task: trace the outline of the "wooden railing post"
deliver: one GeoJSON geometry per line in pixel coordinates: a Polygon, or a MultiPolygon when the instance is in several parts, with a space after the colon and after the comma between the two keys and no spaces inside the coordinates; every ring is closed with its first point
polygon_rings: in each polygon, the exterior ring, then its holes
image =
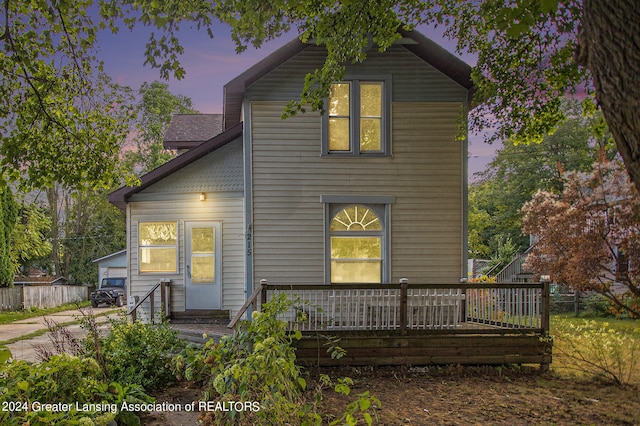
{"type": "Polygon", "coordinates": [[[407,301],[408,297],[407,293],[408,285],[408,278],[401,278],[400,281],[400,333],[404,336],[407,332],[407,323],[408,319],[407,310],[407,301]]]}
{"type": "Polygon", "coordinates": [[[163,315],[166,315],[166,311],[165,307],[166,303],[166,291],[165,287],[164,282],[161,282],[160,289],[160,313],[161,311],[163,315]]]}
{"type": "Polygon", "coordinates": [[[550,283],[547,279],[542,282],[543,286],[542,290],[541,317],[541,326],[544,336],[548,336],[550,332],[550,283]]]}
{"type": "Polygon", "coordinates": [[[149,309],[150,323],[153,324],[154,324],[154,304],[155,294],[155,290],[149,294],[149,309]]]}
{"type": "Polygon", "coordinates": [[[171,292],[170,285],[170,281],[163,281],[161,284],[161,305],[165,318],[169,318],[171,313],[170,306],[170,290],[171,292]]]}
{"type": "MultiPolygon", "coordinates": [[[[267,302],[267,295],[268,281],[269,280],[263,279],[261,280],[260,281],[261,288],[260,305],[260,310],[267,302]]],[[[254,306],[254,310],[257,310],[257,306],[256,306],[254,306]]],[[[257,301],[256,300],[256,305],[257,305],[257,301]]]]}

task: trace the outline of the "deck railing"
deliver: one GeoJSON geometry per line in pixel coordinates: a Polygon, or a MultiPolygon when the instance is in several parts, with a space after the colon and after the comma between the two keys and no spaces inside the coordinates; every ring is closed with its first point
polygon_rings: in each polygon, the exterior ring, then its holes
{"type": "Polygon", "coordinates": [[[170,281],[159,281],[141,298],[127,311],[127,315],[130,315],[133,322],[135,322],[138,318],[138,310],[145,301],[149,300],[149,306],[148,319],[149,323],[153,324],[155,318],[158,313],[168,318],[171,312],[170,305],[170,281]],[[160,309],[156,309],[155,298],[157,290],[159,290],[160,296],[160,303],[158,307],[160,309]]]}
{"type": "MultiPolygon", "coordinates": [[[[321,285],[272,285],[263,280],[260,287],[244,305],[245,310],[251,304],[255,307],[259,296],[261,304],[282,292],[292,303],[289,310],[281,314],[280,318],[287,323],[290,329],[305,331],[333,330],[358,331],[395,331],[405,335],[411,331],[426,330],[467,333],[487,333],[502,330],[548,334],[549,294],[548,283],[501,283],[411,284],[405,278],[398,284],[343,284],[321,285]]],[[[245,313],[243,308],[234,318],[233,325],[245,313]]]]}

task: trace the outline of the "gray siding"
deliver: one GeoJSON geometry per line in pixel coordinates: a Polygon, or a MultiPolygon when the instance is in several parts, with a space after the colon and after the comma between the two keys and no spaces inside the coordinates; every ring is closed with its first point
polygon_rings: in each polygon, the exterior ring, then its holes
{"type": "Polygon", "coordinates": [[[159,279],[170,279],[172,283],[172,311],[185,311],[184,275],[185,233],[185,222],[194,221],[218,221],[222,223],[222,308],[236,312],[245,301],[244,286],[244,246],[243,199],[211,196],[202,202],[195,198],[190,202],[135,202],[129,203],[130,225],[128,236],[129,254],[129,279],[132,295],[143,296],[159,279]],[[140,274],[138,264],[138,223],[146,221],[175,221],[178,225],[178,270],[176,274],[140,274]]]}
{"type": "Polygon", "coordinates": [[[222,291],[221,308],[231,310],[232,314],[245,302],[245,253],[242,146],[240,139],[224,146],[133,196],[127,207],[129,270],[129,281],[132,295],[142,296],[159,280],[164,278],[172,280],[172,311],[185,311],[184,266],[185,242],[185,222],[194,221],[205,221],[222,222],[222,273],[221,277],[222,291]],[[138,266],[138,223],[144,221],[175,221],[178,225],[178,272],[170,275],[140,274],[138,266]],[[202,192],[206,192],[206,201],[200,201],[198,195],[202,192]]]}
{"type": "MultiPolygon", "coordinates": [[[[425,62],[401,46],[394,46],[384,53],[380,53],[375,51],[369,52],[365,63],[348,65],[346,71],[348,76],[378,76],[392,75],[393,100],[397,102],[426,101],[430,102],[447,101],[467,102],[467,93],[465,89],[425,62]]],[[[325,58],[325,49],[318,47],[309,47],[267,75],[250,86],[245,93],[245,99],[253,100],[288,101],[292,99],[299,99],[305,75],[322,66],[325,58]]]]}
{"type": "Polygon", "coordinates": [[[458,130],[458,122],[463,104],[459,102],[396,102],[394,93],[392,117],[392,158],[321,158],[320,114],[307,113],[283,121],[279,118],[285,102],[251,102],[253,201],[254,280],[266,279],[275,283],[319,283],[324,281],[324,210],[320,195],[366,195],[395,196],[395,202],[391,207],[391,275],[393,283],[405,276],[412,282],[428,283],[457,282],[463,272],[464,222],[463,213],[465,142],[454,140],[458,130]]]}

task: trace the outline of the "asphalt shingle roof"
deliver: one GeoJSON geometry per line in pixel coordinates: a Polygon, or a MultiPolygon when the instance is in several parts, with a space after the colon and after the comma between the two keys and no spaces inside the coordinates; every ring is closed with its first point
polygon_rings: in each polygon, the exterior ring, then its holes
{"type": "Polygon", "coordinates": [[[222,132],[223,114],[174,114],[164,137],[164,147],[167,149],[189,149],[211,139],[222,132]]]}

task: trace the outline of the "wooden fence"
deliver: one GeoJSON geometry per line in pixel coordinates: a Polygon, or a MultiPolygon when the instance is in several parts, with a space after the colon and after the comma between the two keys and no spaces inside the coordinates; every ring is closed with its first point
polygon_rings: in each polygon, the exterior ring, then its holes
{"type": "Polygon", "coordinates": [[[14,311],[23,309],[38,308],[49,308],[71,303],[88,300],[88,288],[84,286],[55,285],[57,286],[18,286],[11,288],[0,288],[0,311],[14,311]]]}

